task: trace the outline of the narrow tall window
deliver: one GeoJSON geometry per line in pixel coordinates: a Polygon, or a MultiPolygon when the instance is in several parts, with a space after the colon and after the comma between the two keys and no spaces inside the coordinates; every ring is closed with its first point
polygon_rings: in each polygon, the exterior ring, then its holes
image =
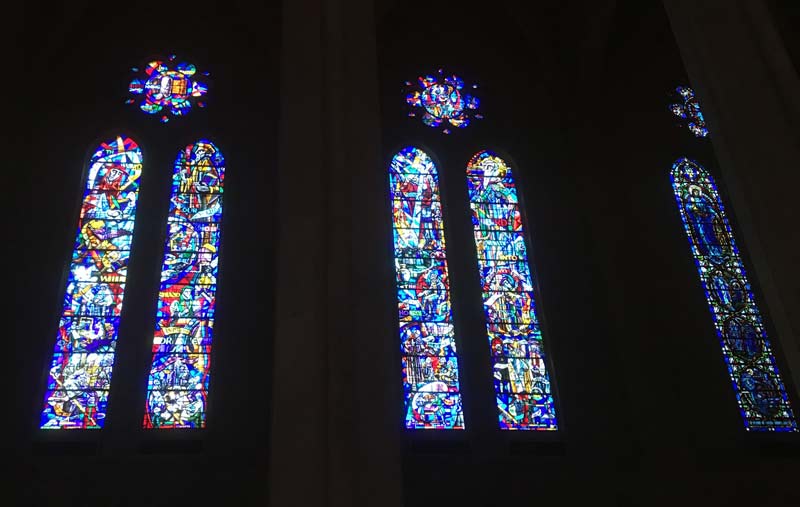
{"type": "Polygon", "coordinates": [[[55,348],[51,362],[40,426],[44,429],[99,429],[104,426],[127,273],[127,268],[133,236],[139,180],[142,170],[142,154],[136,143],[128,138],[119,137],[100,145],[90,161],[77,232],[69,272],[55,348]]]}
{"type": "Polygon", "coordinates": [[[526,241],[516,188],[511,169],[500,157],[489,151],[481,151],[471,158],[466,168],[475,243],[477,252],[487,332],[492,358],[494,381],[500,428],[510,430],[557,430],[557,425],[554,404],[542,341],[542,334],[535,310],[533,284],[526,251],[526,241]]]}
{"type": "Polygon", "coordinates": [[[390,186],[392,202],[394,251],[396,271],[398,309],[405,397],[405,427],[409,429],[464,429],[464,423],[452,315],[438,174],[436,166],[426,153],[414,147],[407,147],[393,157],[390,167],[390,186]]]}
{"type": "Polygon", "coordinates": [[[210,368],[210,357],[214,317],[225,163],[222,153],[209,140],[201,140],[184,148],[176,159],[167,227],[168,231],[162,268],[157,313],[157,321],[153,344],[153,359],[149,376],[145,416],[143,424],[145,428],[204,428],[206,423],[206,406],[210,368]]]}
{"type": "Polygon", "coordinates": [[[685,158],[681,158],[672,166],[671,179],[678,206],[709,306],[746,429],[753,431],[798,431],[784,384],[781,379],[761,315],[756,303],[722,202],[713,179],[701,166],[685,158]]]}

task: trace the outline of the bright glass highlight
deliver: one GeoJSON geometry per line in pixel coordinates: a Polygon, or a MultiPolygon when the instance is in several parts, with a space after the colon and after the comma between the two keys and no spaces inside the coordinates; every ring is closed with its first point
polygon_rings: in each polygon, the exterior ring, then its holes
{"type": "MultiPolygon", "coordinates": [[[[161,114],[160,120],[163,124],[168,122],[170,118],[169,113],[174,116],[182,116],[188,114],[193,103],[202,108],[206,104],[198,99],[206,94],[208,90],[208,86],[195,78],[197,71],[195,65],[183,62],[174,64],[176,56],[171,54],[168,61],[155,60],[148,63],[143,69],[144,75],[140,74],[139,68],[134,67],[132,70],[138,77],[132,80],[128,89],[129,93],[139,97],[140,101],[139,106],[142,111],[152,115],[161,114]],[[169,68],[174,65],[174,69],[169,68]]],[[[126,101],[129,105],[136,103],[137,98],[131,98],[126,101]]]]}
{"type": "Polygon", "coordinates": [[[694,91],[688,87],[679,86],[674,90],[681,102],[671,104],[669,107],[670,111],[685,124],[691,133],[697,137],[707,137],[709,134],[699,103],[695,97],[694,91]]]}
{"type": "Polygon", "coordinates": [[[701,166],[685,158],[681,158],[672,165],[671,180],[680,213],[714,322],[745,427],[748,431],[798,431],[786,391],[777,366],[774,355],[727,217],[714,180],[701,166]]]}
{"type": "MultiPolygon", "coordinates": [[[[451,134],[450,127],[465,128],[470,124],[471,119],[481,119],[482,115],[478,114],[480,102],[478,98],[466,93],[464,80],[455,75],[445,75],[442,69],[438,69],[437,75],[428,75],[420,76],[417,80],[418,87],[410,81],[405,82],[407,91],[406,102],[410,107],[409,116],[414,117],[420,114],[424,124],[430,127],[437,128],[442,127],[443,134],[451,134]]],[[[472,88],[478,88],[473,83],[472,88]]]]}
{"type": "Polygon", "coordinates": [[[104,426],[113,365],[133,234],[139,183],[142,170],[142,154],[136,143],[128,138],[118,137],[101,144],[91,158],[69,272],[55,347],[50,365],[45,402],[40,424],[41,429],[99,429],[104,426]]]}
{"type": "Polygon", "coordinates": [[[452,316],[443,224],[437,167],[426,153],[414,147],[407,147],[394,156],[391,162],[389,174],[393,222],[393,233],[405,406],[405,428],[410,429],[464,429],[458,366],[452,316]]]}
{"type": "Polygon", "coordinates": [[[219,255],[225,161],[222,154],[214,144],[204,139],[186,147],[179,155],[175,163],[169,214],[167,224],[168,232],[162,266],[156,328],[152,347],[153,357],[148,383],[146,407],[143,425],[147,428],[204,428],[206,423],[206,405],[210,374],[210,356],[213,330],[219,255]]]}
{"type": "Polygon", "coordinates": [[[516,188],[511,168],[497,155],[489,151],[481,151],[470,160],[467,167],[467,178],[475,243],[477,252],[487,332],[492,359],[499,428],[506,430],[557,430],[557,425],[554,401],[546,365],[542,334],[535,310],[533,283],[526,250],[525,235],[516,188]]]}

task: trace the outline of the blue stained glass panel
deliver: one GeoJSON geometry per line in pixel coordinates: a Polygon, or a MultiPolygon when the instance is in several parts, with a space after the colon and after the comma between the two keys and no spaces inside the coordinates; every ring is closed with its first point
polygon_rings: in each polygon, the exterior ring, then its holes
{"type": "Polygon", "coordinates": [[[401,322],[400,326],[401,348],[403,354],[410,355],[433,355],[442,356],[456,355],[456,348],[452,323],[438,322],[417,322],[401,322]]]}
{"type": "Polygon", "coordinates": [[[215,297],[216,287],[209,285],[183,284],[163,284],[159,294],[157,313],[158,318],[208,318],[213,317],[215,306],[215,297]]]}
{"type": "Polygon", "coordinates": [[[406,427],[412,429],[433,429],[437,430],[452,429],[464,429],[462,398],[459,392],[451,391],[451,387],[443,382],[429,382],[418,390],[405,394],[405,404],[407,408],[407,418],[406,427]],[[409,416],[413,416],[413,422],[408,422],[409,416]]]}
{"type": "Polygon", "coordinates": [[[222,205],[222,194],[214,194],[179,193],[172,195],[168,220],[171,222],[196,222],[218,223],[221,221],[222,205]]]}
{"type": "MultiPolygon", "coordinates": [[[[420,76],[417,81],[418,87],[410,81],[406,81],[406,101],[410,109],[408,114],[412,117],[421,115],[423,124],[432,127],[443,127],[442,132],[447,135],[451,132],[449,127],[464,128],[470,124],[471,119],[481,119],[482,115],[476,113],[481,101],[478,98],[466,93],[464,80],[455,75],[446,75],[443,70],[439,69],[436,75],[428,75],[420,76]]],[[[472,88],[478,88],[474,84],[472,88]]]]}
{"type": "Polygon", "coordinates": [[[458,364],[456,356],[414,355],[407,355],[402,358],[404,377],[404,389],[406,393],[418,391],[430,383],[439,382],[446,384],[448,391],[458,391],[458,364]]]}
{"type": "Polygon", "coordinates": [[[178,319],[163,319],[158,321],[152,349],[153,354],[203,353],[209,354],[213,332],[213,319],[180,318],[178,319]]]}
{"type": "Polygon", "coordinates": [[[100,145],[90,160],[78,227],[66,283],[61,317],[52,359],[48,372],[47,389],[40,421],[41,429],[99,429],[104,426],[109,389],[111,384],[115,348],[123,303],[128,262],[133,235],[139,184],[142,168],[142,152],[131,138],[117,137],[100,145]]]}
{"type": "Polygon", "coordinates": [[[65,293],[63,311],[64,316],[86,315],[91,316],[121,316],[125,284],[111,283],[79,282],[71,281],[68,285],[65,293]]]}
{"type": "Polygon", "coordinates": [[[121,220],[89,218],[84,217],[79,226],[79,231],[74,245],[76,255],[86,255],[83,250],[107,250],[126,251],[130,250],[133,234],[134,220],[121,220]]]}
{"type": "Polygon", "coordinates": [[[798,431],[797,423],[764,326],[722,201],[713,178],[702,166],[682,157],[673,164],[671,179],[678,207],[706,296],[745,427],[749,431],[798,431]]]}
{"type": "Polygon", "coordinates": [[[200,252],[204,244],[218,244],[220,231],[219,223],[170,222],[169,227],[168,235],[169,241],[167,248],[169,252],[200,252]],[[206,242],[201,244],[202,241],[206,242]]]}
{"type": "Polygon", "coordinates": [[[474,227],[474,237],[479,259],[487,262],[485,266],[490,266],[494,264],[487,261],[506,261],[527,260],[527,253],[523,234],[519,232],[510,232],[490,230],[482,230],[474,227]]]}
{"type": "Polygon", "coordinates": [[[109,390],[114,357],[114,352],[108,353],[86,353],[54,354],[51,364],[47,389],[57,389],[63,385],[73,390],[109,390]]]}
{"type": "Polygon", "coordinates": [[[669,109],[696,137],[708,137],[709,133],[705,120],[698,101],[696,100],[694,90],[688,87],[679,86],[675,90],[675,95],[679,98],[679,102],[670,104],[669,109]]]}
{"type": "Polygon", "coordinates": [[[397,289],[399,334],[401,342],[403,381],[405,396],[405,428],[410,429],[464,429],[464,421],[450,299],[449,281],[443,232],[444,228],[436,166],[426,153],[414,147],[407,147],[393,157],[389,172],[397,289]]]}
{"type": "Polygon", "coordinates": [[[515,183],[511,168],[499,157],[490,151],[481,151],[470,160],[467,167],[467,180],[486,322],[492,361],[499,427],[504,430],[558,430],[556,414],[534,302],[533,281],[528,263],[523,224],[515,183]]]}
{"type": "Polygon", "coordinates": [[[418,229],[399,229],[395,227],[393,231],[395,257],[399,258],[401,257],[442,258],[445,247],[445,241],[442,229],[435,229],[422,235],[418,229]]]}
{"type": "Polygon", "coordinates": [[[427,289],[417,290],[411,290],[403,289],[398,291],[398,296],[399,317],[401,321],[416,321],[449,322],[451,318],[451,313],[449,291],[445,290],[431,290],[427,289]]]}
{"type": "Polygon", "coordinates": [[[81,219],[84,221],[95,219],[108,220],[133,220],[135,214],[138,195],[138,186],[132,184],[122,191],[117,193],[112,193],[104,191],[93,191],[87,194],[84,199],[81,210],[81,219]]]}
{"type": "Polygon", "coordinates": [[[210,357],[213,335],[219,256],[225,162],[221,151],[209,140],[201,140],[186,147],[176,159],[172,183],[172,192],[157,309],[157,320],[152,349],[153,357],[148,383],[148,389],[143,426],[147,428],[204,428],[206,424],[206,405],[210,380],[210,357]]]}

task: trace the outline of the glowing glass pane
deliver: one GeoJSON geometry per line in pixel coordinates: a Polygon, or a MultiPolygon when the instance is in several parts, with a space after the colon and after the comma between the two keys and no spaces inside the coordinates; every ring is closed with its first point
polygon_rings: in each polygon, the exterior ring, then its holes
{"type": "Polygon", "coordinates": [[[409,429],[464,429],[458,366],[450,300],[450,294],[437,168],[425,152],[413,147],[407,147],[399,152],[391,161],[389,177],[392,203],[393,231],[400,333],[405,400],[405,427],[409,429]]]}
{"type": "MultiPolygon", "coordinates": [[[[481,119],[483,115],[477,114],[480,103],[478,98],[465,93],[463,80],[455,75],[446,76],[441,68],[436,76],[428,75],[419,77],[417,81],[419,87],[410,81],[406,81],[406,102],[410,108],[409,116],[414,117],[421,112],[423,123],[431,127],[443,127],[442,133],[450,134],[449,127],[464,128],[468,126],[472,118],[481,119]]],[[[471,88],[477,88],[476,84],[471,88]]]]}
{"type": "Polygon", "coordinates": [[[466,169],[474,235],[477,252],[488,338],[491,351],[499,427],[508,430],[557,430],[557,423],[554,402],[542,344],[542,333],[536,316],[532,278],[527,258],[523,226],[512,170],[501,158],[489,151],[481,151],[470,160],[466,169]]]}
{"type": "Polygon", "coordinates": [[[681,102],[670,104],[669,109],[696,137],[707,137],[709,134],[699,103],[696,99],[694,91],[688,87],[677,87],[675,91],[681,102]]]}
{"type": "Polygon", "coordinates": [[[99,429],[104,425],[113,364],[133,233],[139,182],[142,169],[142,154],[136,143],[128,138],[118,137],[110,142],[102,143],[91,158],[78,227],[69,269],[60,322],[50,368],[40,426],[44,429],[99,429]]]}
{"type": "MultiPolygon", "coordinates": [[[[142,72],[137,68],[132,68],[133,72],[139,76],[131,81],[128,88],[130,94],[137,96],[141,99],[139,106],[141,110],[148,114],[162,114],[160,121],[165,124],[170,118],[166,113],[170,113],[175,116],[184,116],[190,111],[193,101],[199,107],[204,107],[205,103],[196,100],[208,91],[207,86],[195,78],[196,69],[193,64],[182,62],[174,65],[175,69],[171,71],[170,67],[175,59],[175,55],[170,55],[168,62],[157,60],[147,63],[142,72]]],[[[132,104],[137,102],[137,98],[129,98],[126,103],[132,104]]]]}
{"type": "Polygon", "coordinates": [[[202,140],[186,147],[177,158],[173,177],[171,203],[167,224],[168,231],[161,274],[161,281],[157,310],[157,320],[152,350],[153,358],[147,388],[147,399],[143,424],[145,428],[204,428],[206,421],[206,404],[210,374],[210,357],[213,332],[219,252],[225,162],[222,153],[209,140],[202,140]]]}
{"type": "Polygon", "coordinates": [[[683,157],[674,163],[671,179],[680,213],[706,296],[746,429],[754,431],[798,431],[786,391],[780,375],[761,315],[758,309],[721,199],[713,179],[702,167],[683,157]]]}

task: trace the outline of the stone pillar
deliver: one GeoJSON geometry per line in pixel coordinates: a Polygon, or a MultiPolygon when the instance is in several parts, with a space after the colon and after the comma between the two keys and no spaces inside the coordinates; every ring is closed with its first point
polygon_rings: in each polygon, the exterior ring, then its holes
{"type": "Polygon", "coordinates": [[[386,209],[387,180],[381,157],[375,29],[371,0],[291,0],[283,4],[280,137],[276,196],[279,200],[278,223],[275,352],[269,492],[272,506],[399,506],[401,502],[400,448],[400,400],[392,313],[385,303],[392,302],[389,219],[378,211],[386,209]]]}
{"type": "Polygon", "coordinates": [[[798,251],[800,247],[800,206],[797,201],[800,188],[800,81],[763,0],[663,0],[692,86],[698,94],[711,134],[711,139],[738,226],[737,239],[750,256],[766,310],[777,332],[773,339],[779,341],[790,371],[782,372],[788,388],[800,391],[800,273],[798,251]]]}

